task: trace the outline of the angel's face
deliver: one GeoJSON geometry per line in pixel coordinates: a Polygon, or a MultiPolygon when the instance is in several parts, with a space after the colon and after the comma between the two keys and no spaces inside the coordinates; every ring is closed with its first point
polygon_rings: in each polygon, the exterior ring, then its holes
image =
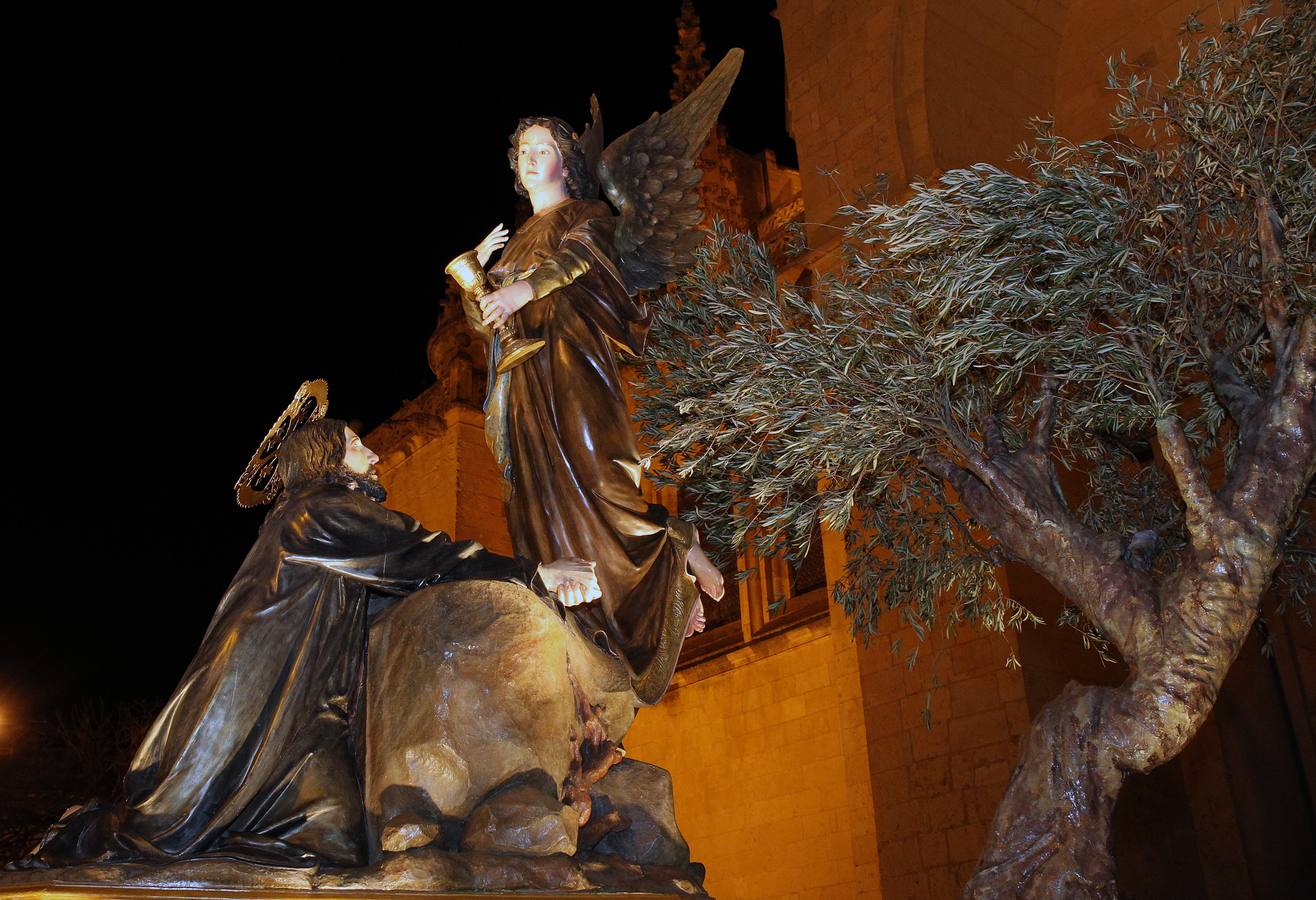
{"type": "Polygon", "coordinates": [[[563,179],[562,157],[556,143],[546,127],[535,125],[525,130],[520,137],[517,150],[518,154],[518,174],[522,184],[527,190],[533,193],[536,188],[553,184],[563,179]]]}

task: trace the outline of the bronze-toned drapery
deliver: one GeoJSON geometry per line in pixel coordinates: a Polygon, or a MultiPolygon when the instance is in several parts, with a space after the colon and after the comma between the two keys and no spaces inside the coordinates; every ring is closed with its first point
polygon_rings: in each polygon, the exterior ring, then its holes
{"type": "Polygon", "coordinates": [[[595,560],[602,601],[572,610],[584,626],[605,635],[609,646],[621,652],[633,670],[637,694],[643,702],[656,702],[668,684],[698,592],[684,565],[693,536],[692,527],[644,500],[639,489],[641,467],[613,344],[639,354],[650,322],[646,308],[630,297],[616,268],[610,239],[616,219],[602,201],[568,200],[532,216],[512,238],[489,274],[494,285],[503,286],[544,267],[574,276],[574,280],[529,303],[515,314],[523,338],[545,340],[545,348],[498,379],[488,408],[497,438],[504,439],[511,486],[508,508],[509,529],[517,554],[544,559],[572,556],[595,560]]]}
{"type": "Polygon", "coordinates": [[[257,540],[220,603],[193,662],[141,746],[124,781],[126,804],[111,806],[94,801],[66,815],[20,865],[35,867],[97,861],[222,856],[280,865],[357,865],[366,862],[366,836],[354,729],[359,723],[367,622],[371,612],[424,585],[447,579],[494,579],[531,583],[536,564],[492,555],[473,542],[454,542],[338,483],[320,480],[295,491],[270,512],[257,540]]]}

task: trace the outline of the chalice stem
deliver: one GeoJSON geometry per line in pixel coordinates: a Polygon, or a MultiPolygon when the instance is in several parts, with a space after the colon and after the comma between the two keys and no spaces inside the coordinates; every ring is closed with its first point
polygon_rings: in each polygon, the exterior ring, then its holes
{"type": "Polygon", "coordinates": [[[529,340],[522,337],[515,316],[509,318],[499,331],[500,353],[496,371],[500,374],[516,367],[539,351],[546,342],[542,340],[529,340]]]}

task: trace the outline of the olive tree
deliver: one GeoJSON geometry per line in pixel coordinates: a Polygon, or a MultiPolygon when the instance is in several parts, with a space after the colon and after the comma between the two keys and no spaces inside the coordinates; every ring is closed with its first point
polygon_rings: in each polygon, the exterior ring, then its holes
{"type": "Polygon", "coordinates": [[[1072,606],[1061,619],[1084,630],[1129,667],[1119,687],[1071,684],[1037,715],[965,896],[1116,897],[1110,818],[1123,781],[1176,757],[1206,718],[1268,590],[1302,614],[1316,584],[1309,513],[1316,454],[1316,298],[1312,289],[1316,122],[1313,6],[1305,2],[1274,18],[1254,9],[1210,36],[1191,21],[1175,77],[1161,85],[1113,64],[1114,138],[1074,145],[1041,121],[1015,172],[984,164],[949,172],[898,201],[871,199],[846,208],[850,223],[837,271],[806,290],[781,283],[765,248],[717,227],[693,271],[658,303],[654,350],[643,374],[639,417],[657,457],[698,501],[697,517],[711,542],[732,548],[749,539],[801,555],[818,521],[847,533],[848,569],[837,593],[859,632],[873,632],[881,612],[893,610],[919,632],[975,624],[998,631],[1038,617],[1003,589],[998,568],[1009,560],[1040,572],[1072,606]]]}

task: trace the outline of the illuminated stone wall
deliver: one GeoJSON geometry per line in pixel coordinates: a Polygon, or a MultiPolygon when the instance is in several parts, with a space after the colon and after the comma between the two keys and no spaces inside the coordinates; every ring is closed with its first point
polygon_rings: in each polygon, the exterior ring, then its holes
{"type": "Polygon", "coordinates": [[[666,767],[673,775],[678,819],[696,860],[706,864],[708,892],[722,899],[798,896],[880,897],[868,764],[866,725],[860,696],[857,653],[845,621],[833,615],[678,672],[674,686],[657,707],[640,712],[625,743],[630,754],[666,767]]]}
{"type": "Polygon", "coordinates": [[[433,438],[403,452],[395,451],[384,456],[377,470],[390,495],[388,505],[415,517],[430,530],[442,530],[457,539],[478,541],[491,551],[511,556],[512,550],[503,507],[502,487],[491,455],[484,443],[483,414],[479,409],[455,404],[441,414],[442,429],[433,438]]]}
{"type": "Polygon", "coordinates": [[[449,296],[426,351],[437,382],[418,397],[402,406],[391,418],[363,438],[381,457],[376,469],[390,496],[387,505],[414,517],[429,529],[445,531],[455,539],[477,540],[492,551],[510,556],[512,549],[504,511],[503,484],[484,438],[484,417],[481,409],[486,383],[485,350],[478,337],[469,328],[456,296],[449,296]]]}
{"type": "MultiPolygon", "coordinates": [[[[1105,135],[1111,98],[1105,91],[1105,60],[1122,49],[1156,74],[1172,73],[1177,56],[1178,28],[1196,4],[1179,0],[1051,0],[1044,2],[1004,2],[998,0],[782,0],[778,6],[786,58],[790,120],[797,147],[809,222],[830,222],[840,202],[879,173],[888,173],[897,196],[911,180],[982,160],[1004,166],[1018,143],[1029,137],[1028,118],[1054,114],[1065,133],[1079,139],[1105,135]]],[[[818,240],[828,242],[827,231],[818,231],[818,240]]]]}

